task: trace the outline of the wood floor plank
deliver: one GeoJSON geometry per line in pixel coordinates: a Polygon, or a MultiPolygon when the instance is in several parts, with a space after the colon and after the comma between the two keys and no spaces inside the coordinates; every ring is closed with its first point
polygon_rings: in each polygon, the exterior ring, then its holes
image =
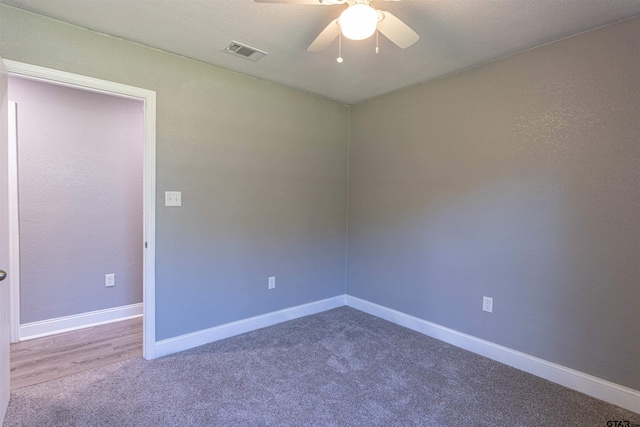
{"type": "Polygon", "coordinates": [[[35,339],[11,344],[11,386],[12,390],[100,367],[142,355],[142,317],[122,321],[35,339]]]}

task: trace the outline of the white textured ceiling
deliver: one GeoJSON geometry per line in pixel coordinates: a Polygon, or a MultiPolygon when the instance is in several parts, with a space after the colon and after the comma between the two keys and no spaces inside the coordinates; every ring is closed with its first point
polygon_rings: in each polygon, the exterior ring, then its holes
{"type": "Polygon", "coordinates": [[[398,89],[465,69],[604,25],[640,14],[640,0],[403,0],[399,2],[373,1],[374,7],[391,12],[411,26],[422,38],[404,51],[380,36],[380,54],[374,52],[375,38],[357,42],[343,39],[343,64],[336,63],[338,44],[337,39],[325,52],[307,53],[306,48],[333,18],[337,18],[345,6],[259,4],[251,0],[0,0],[0,2],[93,30],[167,51],[242,73],[304,90],[348,104],[354,104],[398,89]],[[232,39],[267,52],[268,56],[258,62],[253,62],[224,53],[223,49],[232,39]]]}

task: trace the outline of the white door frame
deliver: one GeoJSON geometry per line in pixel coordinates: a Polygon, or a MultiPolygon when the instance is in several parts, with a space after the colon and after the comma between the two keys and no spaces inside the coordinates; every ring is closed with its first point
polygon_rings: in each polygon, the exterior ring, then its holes
{"type": "MultiPolygon", "coordinates": [[[[155,91],[51,69],[4,59],[4,63],[10,76],[16,76],[30,79],[99,93],[142,101],[144,105],[144,127],[145,131],[144,156],[144,205],[143,209],[144,223],[144,236],[141,244],[144,249],[143,254],[143,357],[148,360],[155,358],[155,205],[156,171],[156,95],[155,91]]],[[[17,290],[11,281],[11,294],[15,295],[17,290]]],[[[11,308],[12,320],[14,311],[19,310],[19,306],[11,308]]],[[[12,303],[18,298],[11,297],[12,303]]]]}
{"type": "Polygon", "coordinates": [[[9,188],[8,189],[9,213],[9,267],[12,275],[6,279],[9,281],[10,311],[10,334],[12,343],[19,341],[20,306],[19,293],[20,274],[19,263],[19,239],[17,179],[17,127],[16,104],[14,101],[8,100],[8,110],[9,114],[8,121],[8,168],[7,166],[9,188]]]}

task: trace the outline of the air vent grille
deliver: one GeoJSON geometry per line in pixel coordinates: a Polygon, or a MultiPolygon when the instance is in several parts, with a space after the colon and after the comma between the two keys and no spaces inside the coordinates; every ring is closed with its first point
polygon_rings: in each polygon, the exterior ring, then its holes
{"type": "Polygon", "coordinates": [[[255,62],[265,57],[267,53],[240,43],[233,41],[225,47],[224,51],[235,56],[243,58],[248,59],[255,62]]]}

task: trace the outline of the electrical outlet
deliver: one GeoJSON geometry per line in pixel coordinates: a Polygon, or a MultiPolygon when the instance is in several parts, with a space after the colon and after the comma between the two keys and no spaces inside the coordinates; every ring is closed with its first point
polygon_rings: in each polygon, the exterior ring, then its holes
{"type": "Polygon", "coordinates": [[[106,274],[105,277],[105,287],[111,287],[115,286],[115,274],[106,274]]]}
{"type": "Polygon", "coordinates": [[[165,194],[165,206],[181,206],[181,192],[177,191],[166,191],[165,194]]]}
{"type": "Polygon", "coordinates": [[[489,297],[483,296],[483,301],[482,310],[491,313],[493,308],[493,298],[489,297]]]}
{"type": "Polygon", "coordinates": [[[268,278],[268,289],[274,289],[276,285],[275,282],[275,276],[272,276],[268,278]]]}

